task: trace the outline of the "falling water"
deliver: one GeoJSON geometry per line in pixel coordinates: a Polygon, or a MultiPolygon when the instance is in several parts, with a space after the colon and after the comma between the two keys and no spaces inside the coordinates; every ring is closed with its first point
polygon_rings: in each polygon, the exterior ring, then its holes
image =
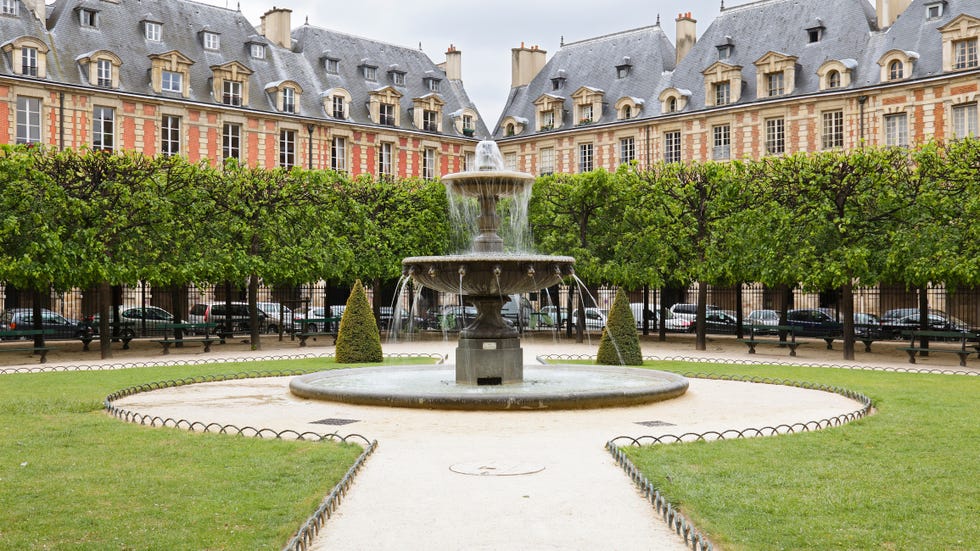
{"type": "MultiPolygon", "coordinates": [[[[588,289],[584,282],[575,274],[571,274],[581,296],[587,296],[594,308],[601,311],[595,298],[588,289]]],[[[619,346],[611,332],[605,331],[603,328],[603,331],[609,338],[616,352],[619,359],[620,365],[626,365],[619,346]]],[[[587,302],[582,300],[583,307],[580,310],[579,315],[585,317],[587,307],[589,307],[587,302]]],[[[589,331],[585,332],[589,344],[592,345],[589,331]]],[[[607,318],[602,321],[606,322],[608,318],[604,313],[603,315],[607,318]]]]}

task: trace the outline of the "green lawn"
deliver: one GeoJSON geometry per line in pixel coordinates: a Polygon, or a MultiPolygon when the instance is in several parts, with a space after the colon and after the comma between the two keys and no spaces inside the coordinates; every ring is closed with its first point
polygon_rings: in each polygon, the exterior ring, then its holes
{"type": "Polygon", "coordinates": [[[102,399],[112,392],[144,383],[208,374],[227,374],[241,371],[284,370],[315,371],[333,367],[332,360],[312,359],[261,363],[127,369],[115,371],[0,375],[0,549],[281,549],[362,452],[358,445],[269,440],[144,427],[115,420],[102,411],[102,399]]]}
{"type": "Polygon", "coordinates": [[[766,376],[840,386],[872,397],[878,414],[837,428],[811,433],[763,438],[625,448],[628,455],[654,485],[690,519],[718,548],[734,550],[803,549],[967,550],[980,548],[980,377],[909,374],[822,368],[736,366],[651,362],[647,366],[683,373],[689,371],[766,376]]]}

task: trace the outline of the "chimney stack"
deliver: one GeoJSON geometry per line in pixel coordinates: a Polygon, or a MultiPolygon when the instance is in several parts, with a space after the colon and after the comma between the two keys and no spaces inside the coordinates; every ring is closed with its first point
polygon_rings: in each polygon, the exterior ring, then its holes
{"type": "Polygon", "coordinates": [[[512,48],[512,88],[528,85],[544,66],[546,61],[546,50],[540,49],[537,45],[527,48],[522,41],[520,48],[512,48]]]}
{"type": "Polygon", "coordinates": [[[876,11],[878,28],[882,30],[890,27],[901,14],[907,9],[912,0],[876,0],[876,11]]]}
{"type": "Polygon", "coordinates": [[[686,56],[696,43],[696,20],[692,18],[691,12],[678,14],[676,21],[676,64],[680,63],[682,59],[686,56]]]}
{"type": "Polygon", "coordinates": [[[462,81],[461,70],[461,53],[452,43],[446,52],[446,59],[444,65],[444,69],[449,80],[462,81]]]}
{"type": "Polygon", "coordinates": [[[291,9],[273,7],[261,17],[261,33],[273,43],[287,49],[291,49],[292,45],[291,32],[291,9]]]}
{"type": "Polygon", "coordinates": [[[46,9],[45,0],[22,0],[22,1],[26,8],[32,12],[39,21],[46,24],[46,9]]]}

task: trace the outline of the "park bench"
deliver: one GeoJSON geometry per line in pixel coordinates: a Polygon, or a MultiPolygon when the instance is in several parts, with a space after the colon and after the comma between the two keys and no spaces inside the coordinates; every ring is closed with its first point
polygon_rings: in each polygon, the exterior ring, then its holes
{"type": "MultiPolygon", "coordinates": [[[[136,322],[127,321],[116,323],[110,323],[110,337],[112,342],[123,342],[122,350],[128,350],[130,341],[135,337],[135,332],[136,322]]],[[[79,337],[83,342],[83,350],[88,351],[90,342],[100,335],[94,332],[99,328],[93,325],[93,334],[79,337]]]]}
{"type": "Polygon", "coordinates": [[[333,344],[336,344],[337,331],[334,329],[341,319],[340,317],[330,317],[326,318],[309,318],[296,320],[299,330],[295,335],[299,340],[299,346],[303,347],[307,346],[306,341],[311,338],[315,341],[317,337],[324,336],[328,336],[333,337],[333,344]],[[317,330],[319,328],[323,329],[317,330]]]}
{"type": "Polygon", "coordinates": [[[162,346],[164,355],[169,354],[171,346],[180,347],[186,344],[203,344],[205,354],[210,352],[211,345],[221,339],[210,334],[216,327],[216,323],[173,323],[160,326],[167,331],[163,339],[158,339],[151,341],[162,346]],[[182,334],[185,332],[196,335],[203,332],[202,336],[187,337],[182,334]],[[174,331],[174,338],[170,338],[170,331],[174,331]],[[179,330],[180,332],[180,337],[176,337],[179,330]]]}
{"type": "Polygon", "coordinates": [[[965,367],[967,357],[977,351],[977,345],[970,344],[971,349],[967,349],[968,343],[978,340],[978,334],[958,331],[914,330],[912,331],[903,331],[902,335],[909,338],[909,346],[900,348],[909,355],[909,363],[916,363],[916,354],[923,356],[935,352],[956,354],[959,358],[959,365],[965,367]],[[960,346],[917,346],[916,341],[926,337],[927,343],[936,341],[947,342],[958,342],[960,346]]]}
{"type": "MultiPolygon", "coordinates": [[[[56,334],[54,330],[32,330],[12,330],[0,331],[0,339],[5,340],[17,340],[32,339],[37,336],[44,336],[56,334]]],[[[8,347],[0,347],[0,352],[28,352],[39,355],[40,363],[46,363],[47,359],[47,353],[56,348],[45,346],[38,346],[22,347],[24,346],[8,347]]]]}
{"type": "MultiPolygon", "coordinates": [[[[877,338],[869,336],[855,336],[855,341],[863,343],[865,347],[865,352],[871,353],[871,345],[873,342],[886,339],[877,338]]],[[[826,335],[818,337],[826,342],[828,351],[833,349],[832,345],[834,340],[843,340],[843,336],[839,334],[834,335],[826,335]]]]}
{"type": "Polygon", "coordinates": [[[748,338],[737,339],[737,341],[746,344],[749,349],[749,354],[755,354],[755,347],[761,344],[771,344],[780,347],[785,347],[790,349],[790,356],[796,356],[796,348],[801,344],[796,341],[795,335],[798,328],[793,326],[773,325],[748,325],[750,333],[748,338]],[[779,335],[786,335],[789,340],[785,340],[780,338],[758,338],[758,335],[775,333],[779,335]]]}

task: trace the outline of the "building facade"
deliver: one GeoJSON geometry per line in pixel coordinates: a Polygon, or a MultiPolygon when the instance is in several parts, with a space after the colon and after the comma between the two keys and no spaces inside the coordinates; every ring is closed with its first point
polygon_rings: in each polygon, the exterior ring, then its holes
{"type": "Polygon", "coordinates": [[[43,0],[0,0],[0,143],[42,143],[56,147],[139,151],[148,155],[182,155],[194,162],[205,160],[217,165],[229,157],[259,167],[296,166],[379,176],[432,178],[464,169],[475,149],[476,137],[488,135],[486,127],[462,86],[460,51],[450,46],[443,63],[437,64],[419,51],[306,25],[292,29],[290,9],[274,8],[265,14],[258,30],[239,12],[185,0],[59,0],[47,7],[43,0]]]}
{"type": "Polygon", "coordinates": [[[698,38],[692,13],[680,14],[676,20],[676,46],[669,41],[659,24],[564,45],[549,61],[542,49],[521,46],[512,50],[512,90],[493,133],[510,168],[538,174],[583,172],[600,168],[612,171],[623,163],[636,162],[641,169],[657,162],[750,159],[795,152],[855,148],[858,144],[900,146],[978,134],[980,3],[975,0],[878,0],[874,7],[866,0],[763,0],[725,9],[698,38]]]}

